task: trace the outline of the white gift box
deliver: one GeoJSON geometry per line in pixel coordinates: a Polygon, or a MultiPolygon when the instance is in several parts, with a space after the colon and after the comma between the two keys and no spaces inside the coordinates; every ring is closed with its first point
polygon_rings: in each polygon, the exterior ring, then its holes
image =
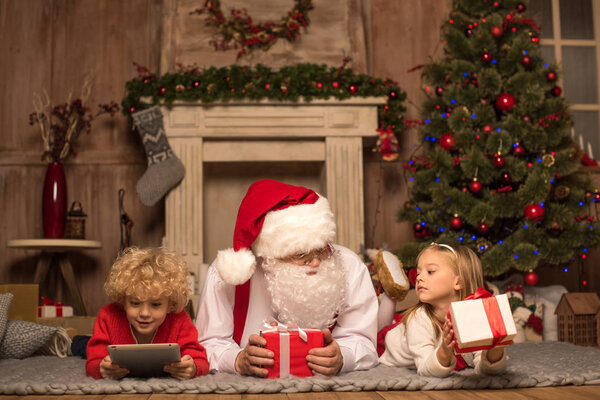
{"type": "Polygon", "coordinates": [[[468,352],[492,348],[492,347],[512,344],[512,339],[516,336],[517,332],[507,295],[501,295],[467,300],[451,303],[449,312],[451,317],[457,345],[456,352],[468,352]]]}
{"type": "Polygon", "coordinates": [[[58,305],[60,306],[52,305],[47,305],[43,306],[38,306],[38,317],[41,318],[67,317],[73,317],[73,308],[70,306],[58,305]],[[57,310],[58,307],[58,312],[57,310]]]}

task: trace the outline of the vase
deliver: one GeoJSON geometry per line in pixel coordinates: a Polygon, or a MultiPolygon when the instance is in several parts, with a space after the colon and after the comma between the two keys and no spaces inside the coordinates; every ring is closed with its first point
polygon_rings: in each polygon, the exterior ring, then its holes
{"type": "Polygon", "coordinates": [[[63,238],[65,229],[65,221],[67,209],[67,196],[66,181],[63,164],[59,162],[52,162],[48,164],[45,177],[43,191],[43,199],[42,203],[44,238],[63,238]]]}

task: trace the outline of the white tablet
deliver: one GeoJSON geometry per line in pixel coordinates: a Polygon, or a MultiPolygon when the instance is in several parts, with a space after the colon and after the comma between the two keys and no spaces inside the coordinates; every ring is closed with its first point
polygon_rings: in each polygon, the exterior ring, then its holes
{"type": "Polygon", "coordinates": [[[122,345],[108,345],[107,349],[111,358],[112,362],[128,369],[131,372],[126,376],[144,377],[148,377],[165,375],[163,369],[164,365],[174,362],[177,362],[181,360],[179,345],[176,343],[164,343],[160,344],[144,344],[122,345]]]}

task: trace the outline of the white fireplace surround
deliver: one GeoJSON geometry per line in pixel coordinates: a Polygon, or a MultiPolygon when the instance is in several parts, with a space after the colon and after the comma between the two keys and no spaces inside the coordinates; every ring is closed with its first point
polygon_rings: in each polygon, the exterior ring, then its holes
{"type": "MultiPolygon", "coordinates": [[[[377,135],[377,106],[385,104],[386,98],[371,97],[342,100],[315,100],[310,102],[248,101],[203,104],[199,102],[176,102],[170,107],[162,106],[165,130],[173,151],[185,166],[186,174],[181,183],[169,193],[166,199],[166,245],[183,256],[191,270],[197,272],[197,283],[201,289],[205,272],[205,262],[210,263],[203,245],[205,232],[215,232],[203,222],[204,209],[204,164],[214,162],[228,163],[245,162],[324,162],[324,171],[321,192],[330,202],[337,224],[337,242],[357,252],[364,241],[364,219],[362,137],[377,135]]],[[[237,213],[238,201],[230,212],[234,217],[237,213]]],[[[231,247],[231,236],[223,239],[231,247]]]]}

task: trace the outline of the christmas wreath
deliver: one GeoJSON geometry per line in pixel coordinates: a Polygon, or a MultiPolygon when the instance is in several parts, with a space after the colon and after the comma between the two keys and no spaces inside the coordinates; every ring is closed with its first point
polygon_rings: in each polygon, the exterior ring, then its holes
{"type": "Polygon", "coordinates": [[[232,65],[220,68],[212,67],[202,70],[194,66],[185,67],[180,65],[175,73],[167,73],[161,76],[154,74],[145,67],[135,64],[139,75],[126,83],[126,96],[122,99],[123,113],[127,115],[154,105],[165,104],[170,106],[175,100],[186,101],[200,101],[204,103],[245,99],[258,100],[265,99],[291,101],[335,98],[340,100],[355,97],[387,97],[387,103],[378,108],[379,128],[379,139],[375,147],[386,161],[395,160],[398,156],[398,144],[396,136],[404,130],[404,102],[406,95],[393,80],[376,78],[363,74],[356,74],[345,64],[350,60],[345,60],[342,66],[338,68],[306,63],[283,67],[278,70],[273,70],[263,65],[249,66],[232,65]]]}
{"type": "Polygon", "coordinates": [[[288,12],[287,16],[281,18],[279,22],[263,22],[255,25],[245,9],[231,9],[232,20],[228,20],[224,17],[219,0],[205,0],[203,7],[190,12],[190,14],[208,14],[205,20],[207,25],[216,27],[223,39],[210,41],[216,50],[227,50],[233,48],[241,48],[236,55],[238,59],[245,54],[255,49],[268,50],[280,37],[294,43],[301,34],[301,27],[305,28],[309,25],[308,13],[313,7],[312,0],[294,0],[294,7],[288,12]]]}

